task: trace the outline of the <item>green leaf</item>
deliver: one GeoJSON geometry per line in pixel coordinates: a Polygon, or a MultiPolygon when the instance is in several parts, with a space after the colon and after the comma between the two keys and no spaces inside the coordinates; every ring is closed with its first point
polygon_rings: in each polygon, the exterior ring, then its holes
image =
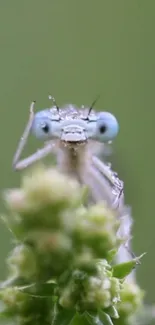
{"type": "Polygon", "coordinates": [[[118,250],[119,249],[114,249],[116,248],[112,249],[108,252],[107,256],[107,260],[110,262],[113,260],[118,250]]]}
{"type": "Polygon", "coordinates": [[[100,311],[99,314],[100,318],[102,322],[102,324],[107,325],[114,325],[112,321],[110,316],[106,313],[102,311],[100,311]]]}
{"type": "Polygon", "coordinates": [[[43,298],[52,297],[54,294],[54,290],[56,287],[56,283],[52,282],[49,282],[45,283],[37,284],[39,283],[33,283],[33,284],[20,287],[18,287],[19,290],[30,295],[31,296],[43,298]]]}
{"type": "Polygon", "coordinates": [[[55,305],[53,309],[53,317],[52,324],[55,325],[69,325],[72,321],[74,317],[76,312],[75,311],[75,310],[62,309],[61,307],[56,304],[55,305]]]}
{"type": "Polygon", "coordinates": [[[116,319],[120,318],[119,317],[119,315],[116,308],[113,306],[108,307],[110,308],[105,309],[105,312],[113,318],[116,319]]]}
{"type": "Polygon", "coordinates": [[[14,222],[15,221],[8,218],[8,217],[3,215],[2,217],[1,215],[1,219],[2,221],[5,225],[8,230],[16,240],[23,240],[23,235],[25,231],[24,227],[23,229],[23,224],[14,222]]]}
{"type": "Polygon", "coordinates": [[[76,312],[70,324],[71,325],[88,325],[90,324],[86,317],[85,316],[85,312],[82,314],[78,314],[80,313],[76,312]]]}
{"type": "Polygon", "coordinates": [[[124,263],[118,264],[113,266],[113,276],[121,279],[125,278],[126,276],[130,274],[132,270],[136,267],[136,265],[140,264],[140,260],[145,254],[145,253],[141,255],[142,256],[137,257],[130,261],[124,263]]]}
{"type": "Polygon", "coordinates": [[[85,317],[91,325],[104,325],[104,323],[102,322],[97,314],[96,315],[89,312],[85,312],[84,315],[85,317]]]}

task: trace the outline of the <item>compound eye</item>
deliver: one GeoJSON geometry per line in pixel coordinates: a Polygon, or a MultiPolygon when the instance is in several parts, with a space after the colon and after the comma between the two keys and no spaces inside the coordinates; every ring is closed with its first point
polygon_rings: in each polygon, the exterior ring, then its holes
{"type": "Polygon", "coordinates": [[[52,137],[52,131],[53,127],[52,126],[53,124],[52,120],[50,120],[46,113],[47,112],[42,111],[37,113],[35,115],[32,127],[32,132],[36,137],[37,138],[43,140],[50,139],[48,138],[52,137]]]}
{"type": "Polygon", "coordinates": [[[103,113],[99,113],[97,122],[96,133],[96,138],[101,142],[106,142],[111,140],[117,136],[119,129],[119,125],[115,116],[108,112],[101,112],[103,113]]]}
{"type": "Polygon", "coordinates": [[[99,126],[99,130],[100,134],[104,134],[107,130],[107,127],[104,123],[99,126]]]}
{"type": "Polygon", "coordinates": [[[44,133],[47,134],[49,133],[50,129],[50,127],[47,122],[44,122],[41,127],[44,133]]]}

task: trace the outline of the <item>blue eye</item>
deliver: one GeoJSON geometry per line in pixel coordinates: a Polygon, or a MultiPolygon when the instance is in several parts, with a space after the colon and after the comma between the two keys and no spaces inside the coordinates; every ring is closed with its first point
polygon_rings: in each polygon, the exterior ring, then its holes
{"type": "Polygon", "coordinates": [[[36,115],[35,115],[32,127],[32,133],[39,139],[48,139],[52,134],[52,122],[49,118],[49,117],[46,112],[47,111],[43,111],[36,113],[36,115]]]}
{"type": "Polygon", "coordinates": [[[102,142],[106,142],[112,140],[117,134],[119,130],[119,125],[115,117],[115,116],[108,112],[102,112],[98,114],[98,118],[97,122],[95,138],[102,142]]]}

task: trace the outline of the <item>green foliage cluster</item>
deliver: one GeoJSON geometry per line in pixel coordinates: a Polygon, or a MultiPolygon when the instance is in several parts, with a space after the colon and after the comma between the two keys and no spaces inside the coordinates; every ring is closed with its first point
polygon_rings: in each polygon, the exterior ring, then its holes
{"type": "Polygon", "coordinates": [[[75,181],[51,168],[39,167],[22,177],[20,188],[5,191],[5,200],[9,214],[3,218],[14,236],[14,248],[7,260],[9,273],[7,280],[1,284],[0,294],[1,306],[1,321],[12,324],[27,325],[48,325],[52,324],[56,325],[81,324],[86,325],[90,324],[107,325],[117,324],[121,325],[134,325],[136,317],[143,309],[143,293],[136,283],[130,283],[127,277],[136,265],[139,259],[135,258],[128,262],[120,264],[114,264],[113,260],[119,248],[128,238],[119,238],[117,234],[121,221],[116,217],[115,212],[109,209],[104,202],[87,207],[87,189],[82,187],[75,181]]]}

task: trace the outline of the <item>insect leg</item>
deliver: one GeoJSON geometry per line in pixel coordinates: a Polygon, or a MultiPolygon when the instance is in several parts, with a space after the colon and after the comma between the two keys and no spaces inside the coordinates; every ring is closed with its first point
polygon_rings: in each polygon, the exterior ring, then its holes
{"type": "MultiPolygon", "coordinates": [[[[106,187],[110,192],[110,190],[112,186],[111,196],[107,196],[112,199],[112,208],[116,210],[118,214],[118,216],[121,221],[120,227],[118,232],[118,236],[124,238],[124,237],[128,238],[128,240],[125,244],[121,245],[121,246],[117,255],[117,260],[120,262],[124,262],[130,260],[134,255],[130,247],[131,232],[132,222],[131,212],[129,208],[124,205],[123,183],[123,182],[119,180],[116,173],[113,172],[110,168],[110,167],[101,162],[96,156],[92,157],[93,164],[100,176],[100,184],[102,180],[103,185],[103,189],[102,193],[103,197],[105,192],[106,187]]],[[[95,175],[94,171],[92,175],[95,175]]]]}
{"type": "Polygon", "coordinates": [[[94,203],[97,203],[104,200],[109,204],[107,205],[111,206],[113,201],[113,196],[111,191],[111,187],[109,185],[108,181],[104,178],[102,176],[100,172],[92,165],[88,166],[90,167],[87,166],[87,170],[83,173],[83,182],[88,185],[89,188],[90,186],[92,199],[94,203]]]}
{"type": "Polygon", "coordinates": [[[93,164],[98,170],[107,180],[111,185],[112,187],[112,194],[114,195],[114,199],[112,204],[113,208],[117,208],[123,204],[124,193],[123,192],[124,186],[123,182],[119,179],[116,173],[112,171],[110,167],[104,164],[100,159],[95,156],[93,156],[92,159],[93,164]]]}
{"type": "Polygon", "coordinates": [[[32,102],[30,106],[30,110],[29,119],[27,123],[23,134],[20,140],[16,151],[13,160],[13,168],[16,170],[20,170],[25,168],[35,162],[41,159],[46,156],[52,151],[53,145],[50,143],[47,144],[47,145],[30,156],[24,159],[20,160],[21,155],[25,146],[27,142],[28,136],[29,136],[33,121],[34,117],[34,106],[35,102],[32,102]]]}
{"type": "Polygon", "coordinates": [[[33,101],[30,106],[30,109],[29,118],[24,131],[22,136],[17,147],[15,154],[13,158],[13,168],[16,169],[16,167],[19,161],[24,148],[27,142],[28,137],[31,129],[34,117],[34,106],[35,102],[33,101]]]}
{"type": "Polygon", "coordinates": [[[16,162],[13,166],[15,170],[21,170],[29,166],[35,162],[40,160],[45,157],[50,153],[54,150],[53,149],[54,145],[52,143],[48,143],[46,146],[38,150],[33,154],[29,156],[28,157],[16,162]]]}

